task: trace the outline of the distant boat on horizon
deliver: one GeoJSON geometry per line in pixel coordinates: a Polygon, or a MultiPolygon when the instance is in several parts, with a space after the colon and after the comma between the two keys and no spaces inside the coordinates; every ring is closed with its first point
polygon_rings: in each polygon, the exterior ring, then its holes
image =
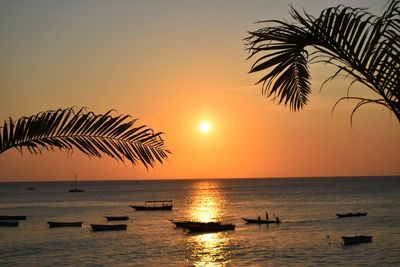
{"type": "Polygon", "coordinates": [[[73,188],[69,189],[69,192],[85,192],[85,190],[77,188],[77,175],[75,175],[75,179],[73,184],[73,188]]]}
{"type": "Polygon", "coordinates": [[[30,187],[27,187],[27,190],[31,191],[36,190],[36,188],[32,186],[28,186],[30,187]]]}

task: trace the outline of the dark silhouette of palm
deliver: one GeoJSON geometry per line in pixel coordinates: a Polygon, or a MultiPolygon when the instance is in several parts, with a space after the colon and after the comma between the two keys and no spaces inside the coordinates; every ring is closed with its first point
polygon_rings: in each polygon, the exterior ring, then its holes
{"type": "Polygon", "coordinates": [[[356,82],[363,84],[377,94],[377,99],[347,95],[339,99],[335,106],[341,101],[347,99],[355,99],[357,103],[353,110],[351,118],[357,109],[366,104],[371,103],[379,104],[384,106],[394,113],[400,122],[400,0],[391,0],[386,4],[386,9],[382,16],[375,16],[369,13],[365,9],[347,7],[342,5],[326,9],[316,18],[306,13],[302,15],[291,6],[290,15],[296,20],[295,24],[277,20],[262,21],[270,25],[249,33],[246,44],[250,54],[249,58],[258,57],[251,68],[250,72],[266,71],[266,74],[257,82],[262,84],[262,94],[268,97],[272,96],[280,104],[289,105],[292,110],[302,109],[307,103],[311,90],[309,81],[310,77],[308,63],[319,62],[330,64],[337,67],[337,72],[328,78],[325,82],[333,79],[343,74],[352,79],[348,89],[356,82]]]}
{"type": "Polygon", "coordinates": [[[3,127],[0,127],[0,154],[12,148],[18,149],[21,153],[24,147],[31,153],[37,154],[45,150],[63,149],[72,152],[74,148],[90,156],[102,157],[102,155],[107,155],[119,161],[123,161],[126,159],[133,164],[142,163],[146,168],[154,166],[156,162],[162,163],[167,158],[170,153],[164,146],[164,142],[161,137],[162,133],[157,133],[143,125],[139,127],[135,125],[136,120],[130,120],[128,115],[111,116],[112,110],[104,114],[95,114],[91,112],[87,112],[84,108],[77,110],[73,108],[68,108],[64,109],[52,110],[38,113],[29,117],[22,117],[14,122],[10,117],[9,121],[5,121],[3,127]]]}

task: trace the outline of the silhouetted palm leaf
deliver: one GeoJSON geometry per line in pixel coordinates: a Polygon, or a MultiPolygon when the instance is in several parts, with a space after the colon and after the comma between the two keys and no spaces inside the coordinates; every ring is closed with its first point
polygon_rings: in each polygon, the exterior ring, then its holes
{"type": "Polygon", "coordinates": [[[307,103],[307,98],[310,92],[309,75],[307,64],[311,62],[321,62],[334,65],[338,68],[337,72],[326,80],[328,81],[343,73],[354,79],[352,83],[359,82],[365,85],[381,97],[377,99],[371,99],[347,95],[339,100],[348,99],[355,99],[360,101],[351,114],[364,104],[373,103],[383,105],[392,111],[400,121],[400,0],[392,0],[388,3],[386,12],[380,17],[372,15],[363,9],[346,7],[341,5],[323,10],[319,17],[315,18],[306,13],[302,15],[292,7],[290,14],[298,23],[292,24],[282,21],[262,21],[273,25],[249,33],[247,46],[250,52],[250,57],[259,56],[249,72],[268,71],[259,81],[263,84],[263,95],[279,97],[279,103],[289,104],[292,109],[299,110],[307,103]],[[308,55],[306,48],[311,48],[313,52],[308,55]]]}
{"type": "Polygon", "coordinates": [[[45,111],[29,117],[22,117],[15,122],[10,117],[9,122],[5,121],[3,126],[0,130],[0,154],[11,148],[17,148],[21,153],[23,148],[27,148],[30,153],[41,153],[43,149],[48,150],[53,150],[56,148],[71,151],[75,148],[89,156],[101,157],[103,155],[107,155],[119,161],[129,160],[133,164],[140,162],[147,168],[149,166],[153,167],[156,162],[162,163],[164,159],[168,157],[169,152],[164,146],[164,142],[160,135],[163,133],[154,133],[152,129],[146,128],[146,126],[135,126],[136,120],[129,120],[130,116],[126,115],[112,116],[111,110],[104,114],[95,114],[84,109],[77,111],[72,108],[45,111]]]}

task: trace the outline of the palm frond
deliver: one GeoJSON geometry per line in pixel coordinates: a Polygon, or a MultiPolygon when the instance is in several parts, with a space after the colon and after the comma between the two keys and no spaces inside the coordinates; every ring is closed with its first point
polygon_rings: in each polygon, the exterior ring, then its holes
{"type": "Polygon", "coordinates": [[[251,68],[250,73],[272,69],[269,73],[262,77],[258,82],[263,84],[263,95],[270,96],[274,95],[274,99],[278,99],[278,103],[289,104],[290,108],[294,110],[300,110],[307,102],[309,92],[310,94],[309,73],[307,64],[308,60],[308,53],[303,48],[308,44],[307,35],[301,28],[282,22],[278,22],[278,26],[260,29],[259,31],[250,33],[252,35],[248,39],[252,53],[250,58],[260,53],[267,53],[255,62],[251,68]]]}
{"type": "MultiPolygon", "coordinates": [[[[382,104],[381,98],[386,103],[385,107],[394,112],[400,122],[400,0],[390,0],[384,14],[380,17],[371,14],[364,9],[348,7],[341,5],[323,10],[319,17],[315,18],[307,13],[302,15],[292,7],[290,13],[297,23],[291,24],[281,21],[265,21],[274,24],[249,33],[247,46],[251,57],[261,56],[252,66],[250,72],[268,71],[259,81],[263,83],[263,94],[270,96],[276,91],[280,97],[279,103],[289,104],[295,110],[302,108],[307,102],[302,102],[292,96],[301,91],[303,101],[310,92],[309,81],[308,63],[321,62],[337,67],[338,71],[326,81],[334,79],[342,72],[353,78],[353,82],[361,82],[380,96],[379,101],[364,101],[359,104],[373,103],[382,104]],[[288,74],[294,64],[301,66],[302,71],[297,72],[298,76],[288,74]],[[309,46],[314,49],[311,58],[306,57],[309,46]]],[[[354,110],[359,109],[358,104],[354,110]]]]}
{"type": "Polygon", "coordinates": [[[83,108],[79,110],[72,108],[66,108],[41,112],[35,115],[28,117],[21,117],[15,123],[10,117],[0,129],[0,154],[10,149],[15,148],[21,152],[25,148],[31,153],[35,154],[40,153],[44,150],[52,150],[57,149],[70,151],[76,149],[89,156],[101,157],[105,155],[109,156],[119,161],[129,160],[133,165],[141,162],[146,168],[154,166],[156,162],[162,163],[167,158],[170,151],[166,149],[160,132],[156,133],[151,129],[143,125],[139,126],[135,125],[136,120],[131,120],[129,115],[111,116],[112,110],[104,114],[95,114],[92,112],[88,112],[83,108]]]}

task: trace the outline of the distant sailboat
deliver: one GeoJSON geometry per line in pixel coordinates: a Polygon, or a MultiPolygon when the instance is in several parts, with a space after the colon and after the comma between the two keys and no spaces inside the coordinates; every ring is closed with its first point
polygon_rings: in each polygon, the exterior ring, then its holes
{"type": "Polygon", "coordinates": [[[75,175],[75,180],[73,184],[73,188],[69,189],[69,192],[85,192],[85,190],[77,188],[77,175],[75,175]]]}

